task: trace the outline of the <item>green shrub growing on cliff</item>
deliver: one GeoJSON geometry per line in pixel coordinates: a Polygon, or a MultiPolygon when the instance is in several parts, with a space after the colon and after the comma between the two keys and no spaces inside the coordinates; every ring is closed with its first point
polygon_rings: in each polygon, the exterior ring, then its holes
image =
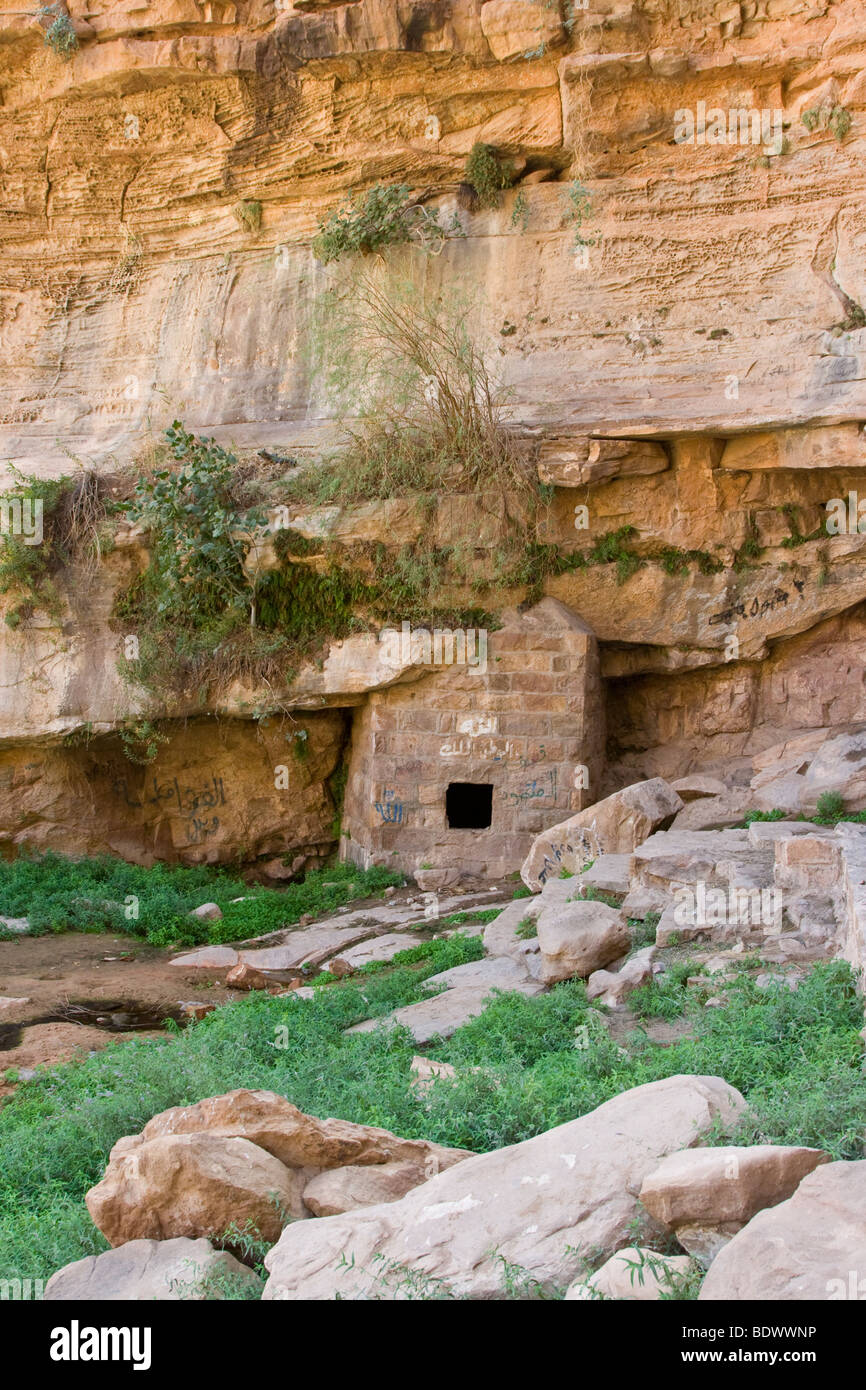
{"type": "Polygon", "coordinates": [[[2,545],[0,549],[0,594],[7,596],[5,622],[14,629],[40,609],[57,621],[61,612],[60,600],[54,580],[59,570],[73,563],[87,570],[97,562],[104,543],[101,531],[105,510],[98,479],[92,471],[83,469],[77,475],[46,479],[21,474],[14,470],[16,484],[0,497],[0,514],[2,518],[2,545]]]}
{"type": "Polygon", "coordinates": [[[671,546],[664,546],[660,552],[659,561],[666,573],[673,576],[681,576],[687,574],[691,564],[695,564],[701,574],[710,575],[721,572],[724,568],[723,562],[715,558],[705,551],[697,549],[684,550],[671,546]]]}
{"type": "Polygon", "coordinates": [[[762,552],[763,548],[761,544],[759,531],[754,514],[750,512],[747,519],[745,539],[735,553],[733,565],[734,572],[742,572],[748,569],[751,561],[756,560],[762,552]]]}
{"type": "Polygon", "coordinates": [[[68,61],[78,49],[79,43],[73,24],[65,9],[58,4],[42,7],[36,12],[40,17],[51,21],[44,35],[44,44],[63,60],[68,61]]]}
{"type": "Polygon", "coordinates": [[[130,514],[152,536],[150,572],[154,582],[155,612],[198,623],[204,615],[216,615],[236,605],[247,611],[250,603],[250,586],[244,571],[244,546],[237,534],[239,521],[231,491],[236,457],[210,440],[193,436],[177,420],[166,432],[166,439],[181,467],[177,470],[162,468],[138,481],[130,514]]]}
{"type": "Polygon", "coordinates": [[[852,118],[850,112],[845,108],[837,104],[831,107],[827,102],[824,106],[808,108],[801,113],[801,121],[811,133],[818,129],[829,129],[837,141],[841,142],[852,126],[852,118]]]}
{"type": "Polygon", "coordinates": [[[311,244],[315,258],[325,264],[358,254],[369,255],[389,245],[413,243],[428,251],[439,253],[448,237],[462,235],[462,229],[456,217],[448,225],[441,223],[437,213],[412,200],[411,190],[407,184],[389,185],[378,183],[365,193],[351,195],[319,222],[319,231],[311,244]]]}
{"type": "Polygon", "coordinates": [[[800,529],[798,509],[791,502],[783,505],[780,509],[788,524],[790,535],[781,541],[781,547],[786,548],[795,548],[803,544],[825,537],[827,533],[823,522],[812,532],[807,535],[802,533],[800,529]]]}
{"type": "Polygon", "coordinates": [[[564,222],[574,228],[572,249],[576,251],[582,247],[597,244],[597,238],[586,238],[582,231],[583,225],[592,215],[592,201],[591,194],[580,179],[574,179],[569,185],[564,195],[564,222]]]}
{"type": "Polygon", "coordinates": [[[471,149],[464,168],[464,201],[474,207],[495,208],[499,206],[501,191],[514,183],[514,172],[508,163],[501,160],[493,146],[477,141],[471,149]]]}
{"type": "Polygon", "coordinates": [[[238,500],[237,458],[211,440],[190,434],[176,420],[165,436],[179,468],[161,467],[139,479],[128,513],[150,536],[150,565],[117,600],[114,614],[139,641],[139,657],[120,661],[121,670],[130,680],[160,692],[184,690],[196,684],[203,699],[211,682],[223,679],[278,679],[285,673],[287,644],[282,638],[256,628],[257,581],[244,570],[245,554],[257,527],[264,523],[264,513],[256,507],[243,509],[238,500]]]}

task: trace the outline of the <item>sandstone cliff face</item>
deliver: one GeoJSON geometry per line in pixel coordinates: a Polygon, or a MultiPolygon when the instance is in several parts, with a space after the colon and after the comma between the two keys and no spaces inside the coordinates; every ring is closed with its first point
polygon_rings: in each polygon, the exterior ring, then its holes
{"type": "Polygon", "coordinates": [[[864,295],[862,13],[856,0],[755,0],[678,4],[592,0],[586,9],[549,0],[361,0],[339,5],[159,3],[144,7],[73,4],[84,35],[68,63],[45,47],[39,25],[16,13],[5,19],[0,57],[4,288],[2,300],[5,456],[45,469],[61,459],[57,443],[100,456],[129,445],[146,422],[176,415],[249,442],[306,435],[328,411],[314,399],[298,353],[298,316],[321,275],[308,248],[318,215],[350,187],[404,179],[450,207],[472,142],[486,140],[536,170],[580,171],[594,197],[588,270],[576,265],[557,183],[522,184],[530,216],[524,233],[510,226],[516,190],[498,210],[463,214],[467,237],[449,244],[429,273],[485,287],[492,310],[488,330],[499,348],[519,420],[606,433],[752,429],[763,423],[857,420],[863,411],[862,330],[833,332],[864,295]],[[783,112],[785,150],[766,157],[763,145],[674,143],[676,111],[706,106],[783,112]],[[848,110],[853,125],[841,142],[826,128],[806,129],[800,115],[823,106],[848,110]],[[239,227],[230,210],[243,197],[262,201],[263,225],[253,236],[239,227]]]}
{"type": "MultiPolygon", "coordinates": [[[[44,45],[43,25],[15,11],[0,17],[0,242],[0,463],[49,477],[69,470],[69,453],[105,471],[134,460],[173,417],[242,449],[278,448],[304,460],[340,435],[339,411],[311,373],[305,339],[309,311],[329,278],[309,247],[320,217],[350,189],[404,181],[465,232],[414,265],[430,288],[473,287],[485,351],[508,387],[511,426],[538,451],[540,475],[554,491],[537,536],[564,554],[628,525],[638,568],[625,577],[612,562],[570,570],[545,585],[598,639],[607,706],[562,775],[592,764],[594,785],[551,807],[551,820],[640,775],[676,774],[773,745],[788,730],[828,727],[864,716],[866,574],[856,495],[866,487],[864,121],[864,30],[860,0],[588,0],[376,0],[105,5],[71,4],[78,47],[66,62],[44,45]],[[510,157],[519,180],[494,209],[468,210],[458,195],[465,157],[478,140],[510,157]],[[749,138],[681,140],[681,115],[746,112],[749,138]],[[584,223],[569,221],[569,182],[579,176],[591,199],[584,223]],[[261,226],[245,230],[231,211],[245,199],[262,203],[261,226]],[[839,535],[822,531],[832,499],[844,499],[849,523],[839,535]],[[608,769],[599,771],[606,716],[608,769]]],[[[361,758],[369,692],[414,690],[418,707],[436,706],[435,676],[415,661],[385,668],[373,633],[337,643],[280,692],[229,688],[206,711],[177,706],[154,711],[175,721],[195,716],[156,765],[160,785],[230,774],[246,808],[197,846],[166,802],[150,820],[136,784],[109,838],[99,826],[103,788],[124,779],[116,727],[147,706],[116,674],[119,634],[110,618],[113,593],[145,558],[134,535],[113,553],[89,589],[70,583],[61,631],[43,614],[0,640],[2,734],[10,781],[0,797],[0,830],[11,841],[154,855],[301,859],[328,844],[333,807],[326,786],[347,737],[348,711],[359,706],[353,757],[361,758]],[[266,753],[252,715],[269,702],[309,716],[311,763],[266,753]],[[274,789],[274,766],[287,761],[302,799],[274,789]],[[94,809],[64,790],[71,780],[98,787],[94,809]]],[[[429,515],[391,503],[339,511],[328,523],[338,541],[372,537],[392,546],[423,534],[429,515]]],[[[529,700],[566,701],[592,706],[590,665],[566,689],[524,690],[529,700]]],[[[496,545],[496,508],[484,520],[458,515],[454,528],[496,545]]],[[[376,812],[359,760],[350,774],[350,799],[368,795],[358,825],[376,812]]],[[[483,749],[472,748],[467,781],[490,775],[483,749]]]]}

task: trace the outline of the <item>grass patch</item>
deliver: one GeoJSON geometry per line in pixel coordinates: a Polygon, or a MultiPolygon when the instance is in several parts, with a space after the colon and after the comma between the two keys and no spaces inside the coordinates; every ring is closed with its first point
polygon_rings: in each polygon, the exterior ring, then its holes
{"type": "Polygon", "coordinates": [[[628,1006],[638,1018],[659,1018],[669,1021],[682,1017],[687,1011],[690,1001],[687,978],[700,972],[700,966],[693,961],[676,962],[662,975],[654,978],[632,991],[628,997],[628,1006]]]}
{"type": "Polygon", "coordinates": [[[201,866],[156,865],[146,869],[109,856],[71,860],[49,852],[0,863],[0,916],[28,917],[32,934],[68,931],[98,932],[123,931],[146,940],[154,946],[212,944],[241,940],[297,923],[303,914],[324,915],[353,900],[380,893],[403,878],[379,867],[363,870],[346,863],[308,873],[302,881],[278,890],[249,885],[232,873],[201,866]],[[224,915],[220,921],[202,921],[188,916],[191,910],[206,901],[217,902],[224,915]]]}
{"type": "Polygon", "coordinates": [[[794,815],[778,807],[768,811],[746,810],[741,826],[746,827],[755,822],[776,822],[809,823],[833,828],[840,823],[866,824],[866,809],[855,812],[845,811],[842,795],[835,791],[827,791],[818,797],[814,816],[794,815]]]}

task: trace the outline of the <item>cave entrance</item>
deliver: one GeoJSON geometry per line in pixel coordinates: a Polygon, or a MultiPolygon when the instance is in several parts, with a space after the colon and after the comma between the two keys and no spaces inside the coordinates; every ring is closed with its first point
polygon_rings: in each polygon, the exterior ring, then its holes
{"type": "Polygon", "coordinates": [[[493,786],[489,784],[476,784],[465,782],[455,782],[448,785],[446,792],[446,817],[449,828],[462,828],[483,829],[491,827],[493,786]]]}

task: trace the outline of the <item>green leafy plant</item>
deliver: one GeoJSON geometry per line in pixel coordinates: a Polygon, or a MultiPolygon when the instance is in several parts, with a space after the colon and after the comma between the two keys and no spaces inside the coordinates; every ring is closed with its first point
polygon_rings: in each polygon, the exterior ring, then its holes
{"type": "Polygon", "coordinates": [[[402,882],[402,876],[378,868],[363,871],[352,865],[336,864],[325,870],[310,870],[303,879],[279,890],[251,886],[227,870],[160,864],[147,868],[104,856],[72,861],[49,852],[0,864],[0,915],[27,917],[32,935],[66,931],[120,931],[147,939],[152,945],[217,943],[240,940],[296,923],[303,914],[323,915],[359,897],[379,894],[387,887],[402,882]],[[188,914],[204,901],[215,901],[223,913],[222,919],[203,921],[188,914]],[[125,908],[131,898],[137,903],[137,916],[128,917],[125,908]]]}
{"type": "Polygon", "coordinates": [[[227,607],[250,605],[250,586],[244,572],[244,544],[237,534],[239,519],[231,493],[232,471],[238,460],[210,439],[193,436],[176,420],[164,436],[180,466],[176,471],[165,467],[139,480],[129,514],[152,536],[151,574],[155,582],[154,611],[178,621],[199,621],[202,615],[220,614],[227,607]]]}
{"type": "Polygon", "coordinates": [[[648,1272],[660,1288],[659,1297],[660,1301],[695,1301],[698,1297],[705,1273],[694,1260],[689,1270],[683,1273],[674,1272],[663,1258],[651,1251],[640,1249],[636,1259],[621,1256],[629,1272],[629,1276],[632,1286],[643,1286],[648,1272]]]}
{"type": "Polygon", "coordinates": [[[836,105],[832,110],[828,119],[828,127],[836,140],[841,142],[852,126],[852,118],[850,113],[846,108],[836,105]]]}
{"type": "Polygon", "coordinates": [[[673,576],[680,576],[688,573],[691,564],[695,564],[701,574],[710,575],[720,572],[725,568],[723,562],[705,551],[696,549],[684,550],[671,546],[664,546],[659,556],[659,561],[665,572],[673,576]]]}
{"type": "Polygon", "coordinates": [[[318,232],[312,243],[313,255],[325,265],[352,255],[369,255],[391,245],[413,243],[432,253],[440,253],[447,238],[464,234],[456,216],[446,224],[441,223],[438,213],[413,200],[409,186],[405,184],[387,185],[378,183],[365,193],[350,195],[320,221],[318,232]]]}
{"type": "Polygon", "coordinates": [[[817,816],[826,819],[838,819],[842,817],[845,810],[843,796],[837,791],[827,791],[818,796],[816,808],[817,816]]]}
{"type": "Polygon", "coordinates": [[[495,208],[499,206],[501,191],[514,183],[513,169],[500,159],[495,148],[482,142],[475,142],[464,165],[464,182],[461,186],[464,200],[471,207],[495,208]]]}
{"type": "Polygon", "coordinates": [[[536,920],[530,916],[526,916],[520,921],[515,929],[515,935],[519,938],[525,940],[537,938],[538,933],[536,920]]]}
{"type": "Polygon", "coordinates": [[[516,196],[510,220],[510,226],[522,233],[527,230],[530,216],[530,208],[524,192],[520,190],[516,196]]]}
{"type": "Polygon", "coordinates": [[[176,420],[164,436],[178,467],[160,467],[140,478],[126,513],[150,535],[150,565],[116,601],[115,614],[139,639],[139,657],[121,661],[120,668],[130,681],[159,690],[182,690],[195,680],[204,693],[211,681],[230,678],[278,678],[284,668],[285,643],[271,633],[255,631],[257,578],[244,570],[245,555],[257,528],[264,523],[264,513],[255,507],[242,510],[235,494],[237,458],[207,438],[193,436],[176,420]]]}
{"type": "Polygon", "coordinates": [[[44,35],[44,44],[64,61],[70,60],[79,47],[79,41],[72,21],[65,9],[59,4],[40,7],[37,13],[40,17],[51,21],[44,35]]]}
{"type": "Polygon", "coordinates": [[[160,730],[156,724],[145,718],[139,718],[122,725],[118,731],[125,755],[129,761],[135,764],[146,766],[154,762],[158,755],[160,747],[170,742],[170,736],[160,730]]]}
{"type": "Polygon", "coordinates": [[[568,186],[563,198],[564,206],[563,218],[566,224],[574,227],[573,248],[576,252],[581,247],[597,244],[598,238],[586,238],[582,233],[583,224],[592,217],[592,196],[580,179],[575,179],[568,186]]]}
{"type": "Polygon", "coordinates": [[[619,528],[598,538],[587,554],[586,561],[589,565],[616,563],[617,582],[622,585],[640,568],[644,561],[624,543],[637,534],[636,528],[630,524],[619,528]]]}

